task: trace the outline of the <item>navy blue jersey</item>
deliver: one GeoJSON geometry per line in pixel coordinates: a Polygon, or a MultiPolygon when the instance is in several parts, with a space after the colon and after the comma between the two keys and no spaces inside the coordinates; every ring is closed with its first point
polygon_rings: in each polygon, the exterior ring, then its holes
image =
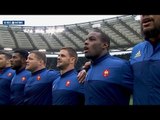
{"type": "Polygon", "coordinates": [[[121,58],[114,57],[108,54],[99,58],[92,62],[91,68],[89,70],[87,74],[85,85],[84,84],[85,90],[85,105],[129,105],[130,96],[132,92],[133,88],[133,79],[132,70],[130,65],[128,61],[120,59],[121,58]]]}
{"type": "Polygon", "coordinates": [[[78,81],[77,76],[77,71],[75,70],[70,70],[59,77],[53,82],[52,93],[52,104],[55,105],[84,105],[84,84],[80,84],[78,81]]]}
{"type": "Polygon", "coordinates": [[[134,73],[134,84],[133,101],[134,105],[155,105],[159,104],[160,106],[160,42],[155,49],[153,47],[149,41],[145,41],[138,44],[134,47],[131,55],[130,62],[132,66],[134,73]]]}
{"type": "Polygon", "coordinates": [[[52,105],[52,82],[59,76],[59,72],[54,70],[51,70],[43,69],[38,71],[37,71],[33,73],[32,74],[32,75],[28,80],[25,86],[24,92],[25,96],[24,104],[27,105],[52,105]]]}
{"type": "Polygon", "coordinates": [[[12,79],[15,74],[15,71],[9,67],[8,67],[4,69],[0,72],[0,105],[8,105],[9,104],[10,96],[10,84],[12,79]]]}
{"type": "Polygon", "coordinates": [[[31,75],[31,72],[27,70],[23,69],[20,71],[15,73],[17,74],[13,77],[10,88],[11,88],[11,93],[10,104],[15,105],[23,105],[24,97],[24,87],[27,81],[31,75]]]}

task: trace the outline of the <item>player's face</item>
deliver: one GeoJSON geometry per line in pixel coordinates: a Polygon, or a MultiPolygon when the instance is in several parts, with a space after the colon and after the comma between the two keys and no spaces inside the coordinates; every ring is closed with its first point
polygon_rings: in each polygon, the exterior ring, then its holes
{"type": "Polygon", "coordinates": [[[91,59],[95,59],[99,57],[102,53],[103,49],[103,44],[101,40],[100,39],[100,33],[96,32],[93,32],[89,33],[86,39],[84,46],[84,53],[86,58],[91,59]]]}
{"type": "Polygon", "coordinates": [[[16,69],[14,70],[21,68],[23,63],[22,59],[19,53],[14,53],[13,52],[12,57],[10,60],[12,69],[16,69]]]}
{"type": "Polygon", "coordinates": [[[26,68],[28,70],[32,72],[35,72],[38,68],[41,63],[40,62],[40,61],[34,53],[30,53],[28,56],[26,63],[27,63],[26,68]]]}
{"type": "Polygon", "coordinates": [[[5,68],[7,63],[7,60],[5,56],[6,55],[0,54],[0,69],[1,69],[5,68]]]}
{"type": "Polygon", "coordinates": [[[57,59],[57,67],[62,70],[67,68],[69,65],[71,60],[71,56],[70,58],[68,51],[64,50],[60,50],[60,52],[57,59]]]}
{"type": "Polygon", "coordinates": [[[145,38],[152,38],[157,37],[160,33],[160,15],[141,15],[140,19],[141,23],[141,29],[143,34],[145,38]]]}

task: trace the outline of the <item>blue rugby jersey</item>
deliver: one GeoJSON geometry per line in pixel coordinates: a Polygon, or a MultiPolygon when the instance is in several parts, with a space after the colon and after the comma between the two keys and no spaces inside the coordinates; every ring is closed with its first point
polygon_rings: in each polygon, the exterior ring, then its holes
{"type": "Polygon", "coordinates": [[[32,74],[32,75],[28,80],[25,86],[24,92],[25,96],[24,103],[26,105],[52,105],[52,82],[59,76],[59,72],[54,70],[47,70],[45,67],[44,69],[37,71],[33,73],[32,74]]]}
{"type": "Polygon", "coordinates": [[[10,103],[12,105],[23,105],[24,99],[24,87],[27,81],[31,75],[31,72],[27,70],[23,69],[21,71],[17,72],[16,73],[16,74],[13,78],[11,82],[11,87],[10,85],[11,90],[11,94],[10,103]]]}
{"type": "Polygon", "coordinates": [[[85,91],[85,105],[129,105],[130,96],[132,92],[133,86],[133,79],[132,70],[130,65],[128,61],[120,59],[121,58],[114,57],[109,54],[107,54],[99,58],[92,62],[91,68],[89,70],[87,74],[86,81],[84,85],[85,91]]]}
{"type": "Polygon", "coordinates": [[[78,74],[76,70],[74,69],[72,70],[71,70],[65,73],[59,77],[53,82],[52,91],[52,104],[55,105],[84,105],[84,84],[81,84],[78,82],[77,75],[78,74]]]}
{"type": "Polygon", "coordinates": [[[134,73],[134,81],[133,100],[133,104],[136,105],[160,105],[160,42],[154,49],[150,42],[146,40],[138,44],[133,48],[130,60],[134,73]]]}
{"type": "Polygon", "coordinates": [[[10,84],[12,79],[15,74],[15,71],[9,67],[4,68],[1,72],[0,70],[0,105],[8,105],[10,100],[10,92],[11,94],[10,88],[10,84]]]}

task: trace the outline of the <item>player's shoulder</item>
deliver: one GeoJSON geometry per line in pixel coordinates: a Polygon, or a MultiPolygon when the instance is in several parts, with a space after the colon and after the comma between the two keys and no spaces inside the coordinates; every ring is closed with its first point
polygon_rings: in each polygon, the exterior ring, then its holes
{"type": "Polygon", "coordinates": [[[149,42],[147,41],[143,41],[139,43],[133,47],[133,51],[135,49],[138,49],[143,47],[149,42]]]}
{"type": "Polygon", "coordinates": [[[48,73],[53,74],[53,73],[56,74],[60,74],[60,71],[53,69],[48,69],[48,73]]]}

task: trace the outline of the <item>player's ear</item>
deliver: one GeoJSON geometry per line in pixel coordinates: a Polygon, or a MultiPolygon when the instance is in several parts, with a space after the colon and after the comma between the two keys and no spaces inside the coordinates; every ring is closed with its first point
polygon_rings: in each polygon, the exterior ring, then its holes
{"type": "Polygon", "coordinates": [[[107,43],[104,43],[103,46],[103,48],[108,48],[109,47],[107,43]]]}

